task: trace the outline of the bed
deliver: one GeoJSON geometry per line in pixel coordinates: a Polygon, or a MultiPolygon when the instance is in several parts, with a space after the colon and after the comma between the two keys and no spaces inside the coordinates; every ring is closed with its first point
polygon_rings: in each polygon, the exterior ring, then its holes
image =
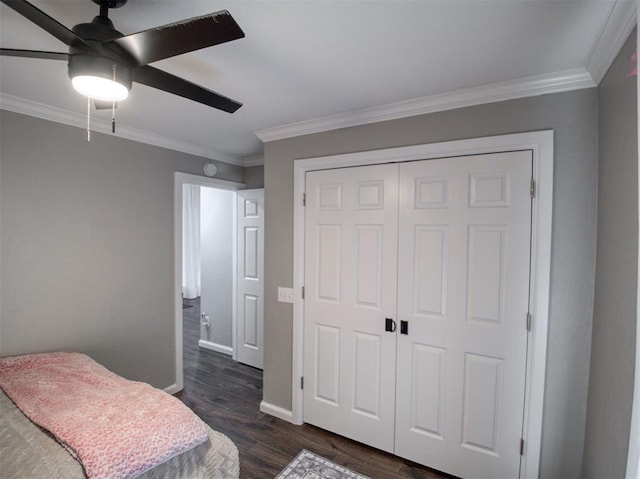
{"type": "MultiPolygon", "coordinates": [[[[187,478],[237,479],[239,475],[238,450],[231,440],[224,435],[211,429],[174,398],[145,384],[128,381],[106,370],[86,356],[75,353],[50,353],[54,355],[33,355],[0,359],[0,476],[4,479],[21,478],[80,479],[90,477],[138,477],[146,479],[187,478]],[[88,423],[103,421],[104,436],[109,436],[122,424],[136,425],[134,430],[125,432],[125,438],[116,442],[126,444],[138,432],[151,439],[154,433],[145,432],[144,427],[158,428],[158,438],[148,444],[133,447],[129,455],[135,459],[143,454],[137,450],[154,449],[165,440],[166,432],[162,432],[162,425],[156,426],[156,421],[180,416],[180,421],[169,425],[171,430],[179,430],[183,424],[194,424],[198,431],[191,442],[181,441],[187,449],[172,448],[175,453],[165,454],[162,462],[150,468],[137,466],[136,472],[122,472],[123,468],[114,468],[118,473],[103,472],[103,465],[95,466],[95,461],[87,463],[87,448],[74,442],[75,436],[93,441],[97,435],[88,423]],[[107,385],[110,391],[118,390],[121,385],[136,388],[134,393],[152,412],[157,404],[162,404],[157,418],[142,417],[145,408],[135,403],[131,414],[138,417],[114,418],[113,398],[115,393],[107,392],[105,396],[95,396],[89,401],[100,405],[87,413],[86,407],[69,406],[70,401],[63,396],[69,392],[75,399],[82,387],[70,385],[64,377],[60,386],[45,370],[41,380],[37,368],[16,371],[3,375],[7,361],[15,358],[29,358],[20,363],[29,365],[30,358],[54,360],[54,365],[48,364],[49,369],[61,369],[59,361],[79,362],[80,372],[76,369],[66,375],[86,383],[107,385]],[[52,421],[45,415],[53,402],[59,411],[59,402],[63,403],[62,414],[52,421]],[[179,416],[171,416],[172,407],[178,408],[179,416]],[[53,433],[35,423],[52,426],[53,433]],[[74,421],[88,426],[80,428],[74,427],[74,421]],[[19,393],[21,388],[27,390],[26,399],[19,393]],[[94,373],[103,374],[99,379],[94,379],[94,373]],[[69,440],[69,429],[74,430],[69,440]],[[61,428],[55,425],[61,422],[61,428]]],[[[114,446],[100,436],[95,441],[98,446],[94,448],[102,462],[114,446]],[[103,451],[101,440],[106,444],[103,451]]],[[[116,462],[123,463],[122,457],[117,457],[116,462]]]]}

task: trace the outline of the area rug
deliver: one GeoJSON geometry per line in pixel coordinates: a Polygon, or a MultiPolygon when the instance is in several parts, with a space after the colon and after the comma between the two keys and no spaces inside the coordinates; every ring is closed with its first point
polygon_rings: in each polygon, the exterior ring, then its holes
{"type": "Polygon", "coordinates": [[[329,460],[303,449],[279,475],[274,479],[370,479],[368,477],[338,465],[329,460]]]}

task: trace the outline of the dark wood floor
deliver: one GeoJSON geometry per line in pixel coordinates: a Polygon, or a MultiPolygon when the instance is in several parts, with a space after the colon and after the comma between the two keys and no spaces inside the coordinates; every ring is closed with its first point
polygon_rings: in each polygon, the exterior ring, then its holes
{"type": "Polygon", "coordinates": [[[245,479],[272,479],[304,448],[374,479],[395,479],[402,478],[425,479],[440,479],[449,477],[410,462],[309,425],[297,426],[260,412],[259,404],[262,399],[262,371],[235,362],[226,355],[199,348],[197,344],[199,337],[199,300],[185,300],[184,319],[184,390],[176,395],[208,424],[213,428],[229,436],[236,444],[240,452],[240,478],[245,479]]]}

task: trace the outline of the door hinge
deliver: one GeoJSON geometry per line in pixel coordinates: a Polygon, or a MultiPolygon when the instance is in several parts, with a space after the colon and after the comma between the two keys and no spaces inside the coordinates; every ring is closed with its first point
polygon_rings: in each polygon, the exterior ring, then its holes
{"type": "Polygon", "coordinates": [[[300,380],[300,388],[303,389],[304,389],[304,377],[301,377],[300,380]]]}
{"type": "Polygon", "coordinates": [[[532,327],[532,315],[528,312],[527,311],[526,320],[526,325],[527,331],[531,331],[532,327]]]}
{"type": "Polygon", "coordinates": [[[532,178],[531,177],[530,186],[530,196],[531,198],[535,198],[536,190],[536,184],[534,179],[532,178]]]}
{"type": "Polygon", "coordinates": [[[305,299],[305,288],[306,287],[302,286],[301,291],[301,295],[302,299],[305,299]]]}
{"type": "Polygon", "coordinates": [[[520,455],[523,456],[524,454],[525,441],[522,437],[520,443],[520,455]]]}
{"type": "Polygon", "coordinates": [[[302,196],[302,205],[305,206],[306,206],[306,193],[303,193],[302,196]]]}

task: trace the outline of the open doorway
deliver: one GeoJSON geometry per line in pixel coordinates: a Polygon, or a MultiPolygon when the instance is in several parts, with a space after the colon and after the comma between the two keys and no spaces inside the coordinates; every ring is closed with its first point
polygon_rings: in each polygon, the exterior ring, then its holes
{"type": "MultiPolygon", "coordinates": [[[[235,322],[236,248],[236,192],[232,190],[189,184],[183,184],[182,252],[182,277],[183,323],[195,320],[198,331],[196,344],[200,347],[230,355],[234,354],[233,331],[235,322]]],[[[185,328],[185,340],[187,336],[185,328]]]]}
{"type": "Polygon", "coordinates": [[[244,184],[176,172],[174,181],[175,299],[176,370],[176,392],[183,387],[184,341],[191,341],[189,349],[206,349],[229,355],[235,360],[243,362],[244,350],[259,350],[260,359],[262,354],[262,262],[263,240],[262,199],[256,202],[255,195],[259,191],[259,198],[263,198],[261,190],[244,190],[244,184]],[[256,213],[260,213],[260,221],[257,227],[256,213]],[[259,288],[255,290],[254,283],[259,283],[259,288]]]}

